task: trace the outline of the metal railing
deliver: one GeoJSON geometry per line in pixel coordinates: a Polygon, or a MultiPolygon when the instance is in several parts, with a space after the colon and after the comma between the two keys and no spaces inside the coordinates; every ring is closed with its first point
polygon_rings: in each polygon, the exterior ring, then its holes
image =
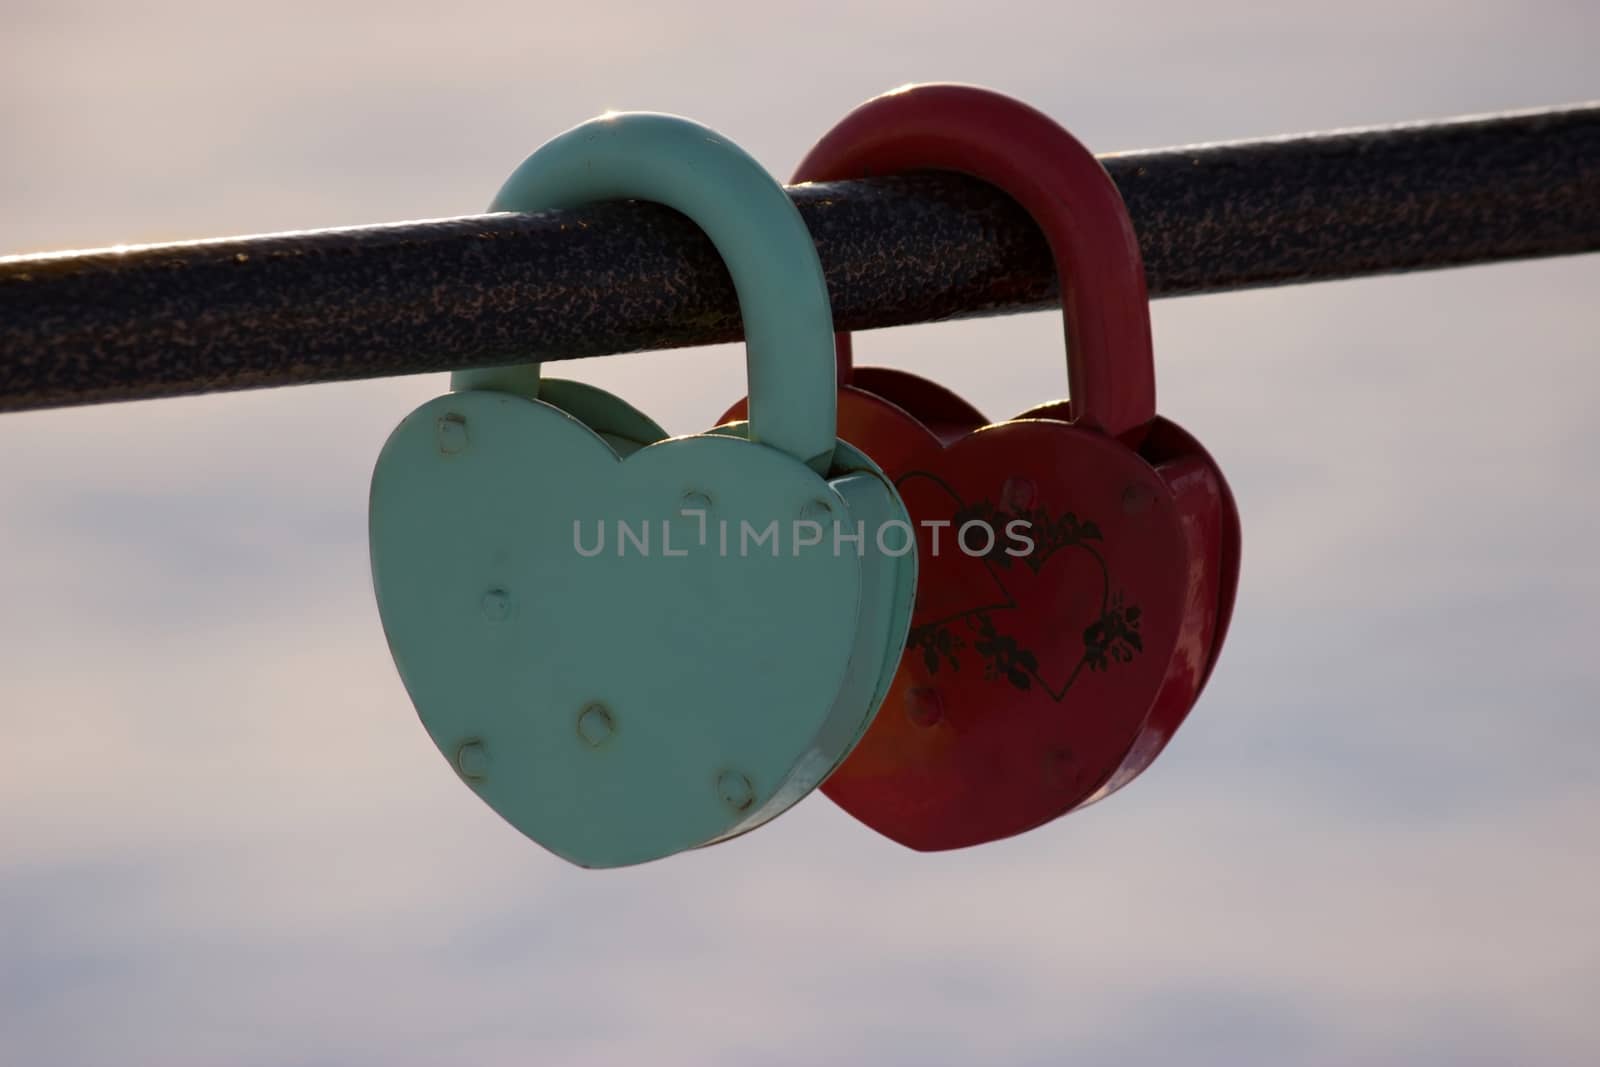
{"type": "MultiPolygon", "coordinates": [[[[503,214],[169,244],[0,258],[0,411],[375,377],[723,342],[742,336],[734,288],[708,239],[687,219],[655,204],[619,203],[529,215],[503,214]]],[[[1101,157],[1121,190],[1139,233],[1151,296],[1162,297],[1600,250],[1600,103],[1570,107],[1101,157]]],[[[1046,308],[1058,297],[1053,267],[1041,235],[1014,204],[984,184],[947,173],[791,187],[819,249],[839,328],[854,330],[1046,308]]]]}

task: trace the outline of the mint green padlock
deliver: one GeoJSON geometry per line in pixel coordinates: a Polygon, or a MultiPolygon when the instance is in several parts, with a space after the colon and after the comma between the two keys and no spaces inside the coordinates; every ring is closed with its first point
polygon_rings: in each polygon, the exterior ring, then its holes
{"type": "Polygon", "coordinates": [[[746,328],[751,421],[676,439],[620,399],[591,386],[541,379],[537,365],[458,373],[448,394],[420,406],[388,438],[374,470],[370,502],[370,546],[376,599],[396,665],[427,732],[460,776],[500,815],[539,844],[581,867],[612,867],[644,862],[739,835],[777,816],[819,785],[854,746],[885,696],[908,631],[917,568],[910,520],[892,484],[870,460],[836,437],[832,315],[819,261],[801,217],[779,184],[743,151],[703,126],[670,115],[608,114],[562,134],[531,155],[504,185],[490,210],[544,210],[609,199],[644,198],[673,207],[700,224],[723,255],[738,292],[746,328]]]}

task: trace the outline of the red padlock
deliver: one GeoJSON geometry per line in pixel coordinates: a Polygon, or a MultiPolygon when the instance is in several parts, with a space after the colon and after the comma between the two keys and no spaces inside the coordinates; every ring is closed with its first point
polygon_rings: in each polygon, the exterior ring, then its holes
{"type": "MultiPolygon", "coordinates": [[[[862,449],[894,477],[916,524],[920,571],[912,635],[888,698],[857,748],[824,785],[824,791],[859,820],[901,843],[920,850],[956,849],[1017,834],[1110,794],[1149,766],[1189,711],[1213,668],[1231,614],[1238,578],[1240,535],[1237,509],[1221,470],[1192,436],[1156,414],[1148,303],[1136,234],[1116,186],[1092,154],[1049,117],[1007,96],[969,85],[912,86],[873,99],[846,116],[806,155],[792,181],[833,181],[919,170],[956,170],[993,184],[1029,211],[1049,241],[1062,284],[1071,401],[1053,402],[994,425],[948,389],[900,370],[853,367],[849,334],[839,334],[839,435],[862,449]]],[[[724,419],[744,418],[742,401],[724,419]]]]}

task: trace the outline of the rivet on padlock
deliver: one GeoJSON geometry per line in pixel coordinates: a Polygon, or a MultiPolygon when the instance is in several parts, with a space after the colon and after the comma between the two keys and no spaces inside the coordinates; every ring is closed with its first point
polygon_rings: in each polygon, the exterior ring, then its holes
{"type": "Polygon", "coordinates": [[[840,436],[867,451],[894,478],[918,524],[984,522],[1000,528],[996,548],[976,554],[934,544],[921,560],[913,633],[894,685],[913,710],[936,685],[944,713],[932,727],[923,714],[882,715],[823,790],[855,816],[898,842],[920,849],[957,848],[1019,833],[1107,794],[1147,767],[1195,701],[1221,646],[1236,590],[1239,549],[1238,513],[1221,472],[1190,435],[1156,414],[1148,308],[1137,238],[1115,185],[1091,153],[1046,115],[1000,94],[966,85],[923,85],[895,91],[856,108],[819,142],[799,166],[792,181],[835,181],[929,169],[957,170],[994,184],[1034,216],[1050,244],[1062,283],[1071,402],[1055,402],[994,425],[950,390],[904,371],[854,367],[849,334],[838,335],[840,436]]]}
{"type": "Polygon", "coordinates": [[[585,706],[578,716],[576,729],[578,734],[590,747],[597,748],[609,741],[615,728],[615,721],[610,711],[603,704],[592,703],[585,706]]]}
{"type": "Polygon", "coordinates": [[[468,443],[468,436],[465,417],[455,412],[449,412],[436,419],[436,435],[439,452],[448,455],[455,455],[465,451],[468,443]]]}
{"type": "Polygon", "coordinates": [[[733,810],[741,812],[748,810],[754,801],[754,787],[747,776],[737,771],[725,771],[717,778],[717,793],[724,804],[733,810]]]}
{"type": "Polygon", "coordinates": [[[496,622],[504,621],[512,615],[513,606],[509,593],[503,589],[496,588],[486,591],[480,603],[483,615],[491,621],[496,622]]]}
{"type": "Polygon", "coordinates": [[[481,740],[474,738],[462,742],[457,746],[454,761],[459,774],[465,779],[472,782],[479,782],[486,776],[488,768],[488,754],[481,740]]]}

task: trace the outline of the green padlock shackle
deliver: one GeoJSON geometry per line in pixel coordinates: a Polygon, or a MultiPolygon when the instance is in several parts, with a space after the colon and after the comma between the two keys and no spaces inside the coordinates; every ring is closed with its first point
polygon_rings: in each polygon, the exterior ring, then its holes
{"type": "MultiPolygon", "coordinates": [[[[662,203],[684,214],[703,229],[723,257],[738,294],[746,334],[750,405],[749,438],[784,451],[825,475],[831,463],[836,435],[836,374],[831,307],[819,258],[803,219],[779,183],[741,148],[699,123],[665,113],[611,113],[582,124],[548,141],[518,167],[496,196],[489,210],[527,212],[565,208],[606,200],[639,199],[662,203]]],[[[457,372],[452,378],[452,389],[495,388],[497,381],[538,382],[538,363],[522,366],[457,372]]]]}

